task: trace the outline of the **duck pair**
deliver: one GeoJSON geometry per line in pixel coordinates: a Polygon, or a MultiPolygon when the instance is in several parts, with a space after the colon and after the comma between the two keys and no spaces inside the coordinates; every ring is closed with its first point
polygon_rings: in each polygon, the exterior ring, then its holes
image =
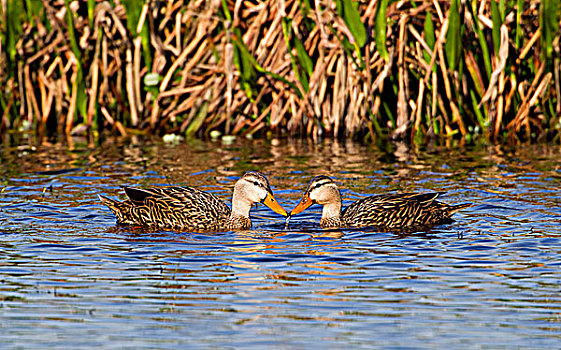
{"type": "Polygon", "coordinates": [[[393,231],[434,226],[449,221],[452,214],[472,204],[468,203],[457,205],[449,205],[435,200],[440,193],[417,194],[412,193],[376,195],[357,200],[342,210],[342,201],[340,192],[336,184],[328,176],[320,175],[311,180],[300,202],[289,214],[277,203],[266,177],[258,172],[246,172],[234,185],[231,209],[221,200],[213,194],[190,187],[165,187],[144,189],[125,187],[125,192],[129,199],[120,202],[99,195],[101,200],[115,215],[119,224],[128,224],[160,227],[191,231],[220,231],[245,230],[251,227],[249,215],[251,207],[254,203],[263,203],[275,212],[289,218],[294,215],[302,212],[313,204],[324,205],[320,224],[321,228],[364,227],[374,226],[379,229],[393,231]]]}

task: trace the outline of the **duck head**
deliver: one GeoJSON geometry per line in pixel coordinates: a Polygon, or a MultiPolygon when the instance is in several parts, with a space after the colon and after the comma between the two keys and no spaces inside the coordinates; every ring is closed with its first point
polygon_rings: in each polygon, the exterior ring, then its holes
{"type": "Polygon", "coordinates": [[[257,203],[262,203],[275,212],[284,216],[288,215],[285,209],[281,207],[279,203],[276,200],[271,189],[267,178],[258,172],[250,171],[244,174],[236,183],[234,189],[234,197],[238,197],[233,199],[233,208],[237,201],[249,202],[250,204],[257,203]]]}
{"type": "Polygon", "coordinates": [[[314,204],[327,205],[337,205],[339,208],[341,204],[341,196],[338,188],[331,178],[325,175],[320,175],[313,178],[310,182],[299,204],[291,211],[290,216],[300,213],[309,207],[314,204]]]}

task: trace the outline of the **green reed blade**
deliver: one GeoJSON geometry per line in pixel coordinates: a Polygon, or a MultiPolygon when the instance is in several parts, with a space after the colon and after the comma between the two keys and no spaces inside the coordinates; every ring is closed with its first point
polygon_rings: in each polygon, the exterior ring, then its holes
{"type": "Polygon", "coordinates": [[[142,8],[142,2],[137,0],[121,0],[124,6],[126,11],[126,22],[127,28],[130,34],[136,36],[136,30],[139,21],[142,8]]]}
{"type": "Polygon", "coordinates": [[[476,96],[474,90],[470,90],[470,99],[472,103],[472,111],[474,112],[479,126],[483,128],[487,123],[487,119],[486,118],[482,113],[478,105],[480,100],[480,95],[476,96]]]}
{"type": "Polygon", "coordinates": [[[70,8],[70,0],[65,0],[66,11],[66,17],[68,29],[68,38],[73,53],[76,58],[76,79],[71,84],[77,88],[76,102],[76,112],[79,112],[83,116],[87,116],[87,97],[85,81],[83,77],[82,62],[82,54],[75,34],[74,13],[70,8]]]}
{"type": "Polygon", "coordinates": [[[366,43],[367,38],[365,26],[360,17],[360,14],[358,10],[357,2],[350,0],[337,0],[335,2],[337,6],[337,12],[342,17],[355,41],[345,39],[341,42],[349,57],[351,57],[355,65],[361,70],[367,66],[362,56],[361,49],[366,43]],[[356,55],[356,59],[351,53],[354,49],[356,55]]]}
{"type": "Polygon", "coordinates": [[[299,71],[301,72],[300,77],[301,82],[306,92],[308,92],[309,88],[309,78],[313,72],[313,63],[304,46],[298,37],[294,35],[294,45],[296,49],[298,61],[299,61],[299,71]]]}
{"type": "Polygon", "coordinates": [[[461,50],[461,46],[460,27],[461,21],[459,4],[459,0],[451,0],[451,6],[449,12],[449,23],[448,30],[446,36],[445,50],[448,63],[448,67],[450,71],[455,71],[459,60],[461,50]]]}
{"type": "Polygon", "coordinates": [[[123,2],[126,12],[127,24],[127,28],[130,34],[134,37],[140,36],[142,45],[143,56],[145,60],[145,64],[148,68],[152,66],[152,56],[150,50],[150,46],[149,27],[145,21],[142,27],[140,33],[137,33],[137,29],[140,19],[142,12],[144,1],[134,0],[124,0],[123,2]]]}
{"type": "Polygon", "coordinates": [[[360,17],[356,2],[352,0],[342,0],[342,7],[340,10],[338,7],[339,12],[346,24],[354,38],[359,47],[363,47],[366,42],[366,30],[364,25],[360,17]]]}
{"type": "Polygon", "coordinates": [[[234,34],[232,37],[232,41],[235,45],[234,56],[234,62],[238,69],[240,73],[242,78],[247,82],[253,82],[256,74],[252,61],[253,57],[251,55],[244,42],[240,39],[242,36],[238,27],[233,29],[234,34]]]}
{"type": "Polygon", "coordinates": [[[93,28],[94,24],[94,16],[95,12],[96,0],[87,0],[88,15],[88,19],[90,26],[90,28],[93,28]]]}
{"type": "MultiPolygon", "coordinates": [[[[476,56],[476,60],[481,58],[485,67],[486,72],[486,77],[489,79],[492,73],[491,56],[489,55],[489,51],[485,37],[485,35],[479,25],[479,21],[475,20],[473,23],[479,42],[481,51],[481,55],[476,56]]],[[[473,6],[466,6],[471,12],[472,18],[477,18],[477,7],[480,1],[473,0],[471,4],[473,6]]]]}
{"type": "Polygon", "coordinates": [[[232,21],[232,17],[228,8],[228,5],[227,0],[221,0],[222,8],[224,16],[225,19],[230,22],[232,21]]]}
{"type": "Polygon", "coordinates": [[[16,56],[17,52],[16,48],[16,44],[22,33],[22,21],[20,17],[23,4],[21,0],[8,0],[6,3],[6,12],[2,19],[7,21],[3,25],[5,28],[5,38],[2,40],[6,48],[7,54],[8,67],[11,67],[10,71],[15,72],[16,70],[16,56]]]}
{"type": "Polygon", "coordinates": [[[381,57],[387,62],[389,58],[389,56],[386,44],[387,27],[387,23],[386,12],[389,0],[379,0],[377,6],[376,14],[375,19],[375,38],[376,48],[381,57]]]}
{"type": "Polygon", "coordinates": [[[84,80],[82,67],[80,66],[77,77],[76,81],[78,85],[77,86],[77,94],[76,107],[81,116],[87,116],[87,110],[88,100],[87,96],[85,80],[84,80]]]}
{"type": "Polygon", "coordinates": [[[515,49],[519,49],[520,48],[521,40],[523,33],[522,26],[521,28],[522,20],[522,15],[524,8],[524,0],[517,0],[516,23],[515,49]]]}
{"type": "Polygon", "coordinates": [[[553,49],[553,41],[554,37],[558,30],[559,26],[557,17],[558,15],[558,0],[543,0],[540,4],[539,21],[540,25],[541,35],[542,48],[546,58],[549,59],[552,57],[553,49]]]}
{"type": "Polygon", "coordinates": [[[193,120],[190,123],[185,132],[185,134],[187,138],[191,137],[202,127],[203,123],[206,118],[208,114],[209,101],[204,101],[200,107],[199,108],[197,114],[193,120]]]}
{"type": "Polygon", "coordinates": [[[68,29],[68,39],[70,43],[73,52],[77,60],[78,64],[81,64],[81,51],[79,47],[78,42],[76,38],[74,22],[74,12],[70,8],[70,0],[65,0],[66,12],[66,17],[68,29]]]}
{"type": "Polygon", "coordinates": [[[38,0],[26,0],[26,10],[27,19],[28,21],[32,21],[36,18],[40,16],[42,11],[43,11],[44,7],[42,2],[38,0]]]}
{"type": "Polygon", "coordinates": [[[499,51],[500,47],[500,28],[502,24],[502,22],[497,3],[493,0],[490,2],[491,6],[491,17],[493,25],[492,32],[493,41],[495,53],[495,55],[497,55],[499,51]]]}
{"type": "MultiPolygon", "coordinates": [[[[434,30],[434,24],[430,12],[427,12],[424,23],[424,27],[425,41],[431,50],[433,51],[435,46],[436,38],[434,30]]],[[[431,60],[431,56],[432,52],[430,53],[423,49],[423,54],[424,60],[429,64],[431,60]]],[[[436,72],[436,65],[433,65],[432,70],[434,72],[436,72]]]]}
{"type": "MultiPolygon", "coordinates": [[[[505,20],[506,14],[506,5],[505,0],[499,0],[499,6],[498,4],[499,10],[501,21],[502,24],[505,20]]],[[[511,1],[513,0],[508,0],[511,1]]]]}
{"type": "Polygon", "coordinates": [[[311,74],[313,69],[311,60],[305,51],[303,44],[293,35],[291,23],[293,21],[287,17],[283,17],[282,23],[283,35],[285,40],[285,44],[290,57],[292,68],[305,91],[305,92],[309,91],[309,77],[311,74]],[[291,37],[294,37],[294,40],[297,52],[297,58],[292,53],[291,37]]]}
{"type": "Polygon", "coordinates": [[[299,6],[301,11],[304,18],[306,18],[310,12],[311,8],[311,6],[309,0],[299,0],[299,6]]]}
{"type": "MultiPolygon", "coordinates": [[[[236,55],[238,54],[242,56],[246,60],[246,64],[250,64],[252,69],[256,70],[273,78],[283,82],[289,86],[295,91],[299,98],[303,98],[303,95],[299,88],[293,83],[281,76],[272,72],[265,70],[255,59],[249,52],[245,44],[235,36],[232,37],[232,42],[236,48],[234,56],[234,61],[236,64],[236,55]]],[[[240,70],[240,67],[237,63],[236,65],[240,70]]],[[[243,75],[241,71],[239,72],[243,75]]]]}

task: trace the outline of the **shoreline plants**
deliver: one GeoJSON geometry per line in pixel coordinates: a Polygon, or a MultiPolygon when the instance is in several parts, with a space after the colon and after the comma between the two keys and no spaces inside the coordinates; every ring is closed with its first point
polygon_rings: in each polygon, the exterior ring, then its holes
{"type": "Polygon", "coordinates": [[[89,0],[4,0],[0,6],[0,117],[0,133],[16,130],[29,130],[41,135],[80,134],[107,132],[123,135],[138,132],[205,137],[212,131],[236,135],[260,135],[271,132],[281,135],[352,137],[367,140],[390,137],[418,143],[428,138],[458,138],[469,140],[479,136],[501,141],[534,140],[559,140],[561,128],[560,32],[561,6],[559,0],[421,1],[286,0],[262,1],[206,0],[191,1],[89,0]]]}

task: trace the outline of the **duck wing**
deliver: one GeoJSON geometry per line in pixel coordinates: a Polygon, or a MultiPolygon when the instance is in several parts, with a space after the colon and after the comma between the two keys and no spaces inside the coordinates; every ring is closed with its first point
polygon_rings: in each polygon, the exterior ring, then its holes
{"type": "Polygon", "coordinates": [[[436,192],[424,194],[408,193],[377,195],[364,198],[354,202],[342,211],[342,216],[343,220],[348,226],[357,227],[372,226],[391,229],[401,229],[409,227],[420,226],[425,225],[427,217],[423,215],[425,211],[436,203],[445,205],[435,200],[440,193],[436,192]]]}
{"type": "Polygon", "coordinates": [[[157,187],[144,189],[125,187],[125,192],[129,198],[129,213],[133,222],[145,225],[152,225],[199,230],[212,230],[217,228],[219,224],[230,216],[231,210],[223,201],[211,193],[202,191],[191,187],[171,186],[173,187],[157,187]]]}

